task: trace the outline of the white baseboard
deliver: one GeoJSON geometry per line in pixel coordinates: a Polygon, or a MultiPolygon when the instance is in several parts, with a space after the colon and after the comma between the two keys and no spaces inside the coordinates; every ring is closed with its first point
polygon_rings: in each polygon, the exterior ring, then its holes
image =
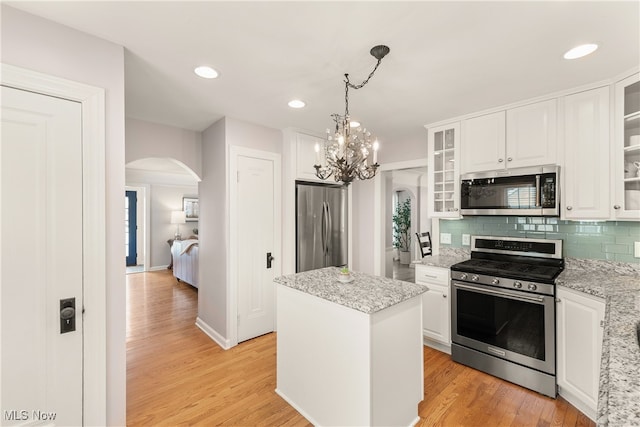
{"type": "Polygon", "coordinates": [[[166,270],[168,267],[168,265],[163,265],[159,266],[155,266],[151,267],[146,271],[157,271],[166,270]]]}
{"type": "Polygon", "coordinates": [[[275,390],[276,393],[299,413],[312,424],[316,426],[320,425],[301,408],[291,400],[283,393],[277,388],[275,390]]]}
{"type": "Polygon", "coordinates": [[[196,326],[200,329],[215,342],[219,345],[222,349],[227,350],[232,347],[229,340],[225,338],[211,327],[199,317],[197,317],[196,322],[196,326]]]}
{"type": "MultiPolygon", "coordinates": [[[[315,422],[313,418],[309,416],[306,412],[291,400],[281,391],[277,387],[275,390],[276,393],[299,413],[308,421],[315,426],[320,425],[319,423],[315,422]]],[[[416,425],[420,420],[419,414],[409,425],[408,427],[412,427],[416,425]]]]}
{"type": "Polygon", "coordinates": [[[595,422],[597,415],[597,409],[592,408],[581,399],[566,389],[563,389],[562,386],[558,386],[558,394],[560,395],[568,402],[584,414],[593,421],[595,422]]]}
{"type": "Polygon", "coordinates": [[[450,355],[451,353],[451,346],[434,341],[426,337],[423,337],[423,343],[424,345],[450,355]]]}

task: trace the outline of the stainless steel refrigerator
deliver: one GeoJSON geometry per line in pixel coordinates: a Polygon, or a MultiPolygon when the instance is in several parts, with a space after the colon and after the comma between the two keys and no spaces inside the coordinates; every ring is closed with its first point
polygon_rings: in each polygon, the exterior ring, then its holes
{"type": "Polygon", "coordinates": [[[331,266],[342,266],[347,264],[347,187],[343,185],[317,184],[296,182],[296,273],[331,266]]]}

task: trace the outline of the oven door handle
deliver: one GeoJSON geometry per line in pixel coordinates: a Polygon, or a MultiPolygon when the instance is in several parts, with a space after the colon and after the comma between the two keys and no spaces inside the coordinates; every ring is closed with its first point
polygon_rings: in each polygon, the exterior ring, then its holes
{"type": "Polygon", "coordinates": [[[544,303],[544,297],[523,296],[519,295],[515,295],[503,292],[470,286],[462,284],[456,283],[455,282],[454,286],[479,293],[489,294],[527,302],[544,303]]]}

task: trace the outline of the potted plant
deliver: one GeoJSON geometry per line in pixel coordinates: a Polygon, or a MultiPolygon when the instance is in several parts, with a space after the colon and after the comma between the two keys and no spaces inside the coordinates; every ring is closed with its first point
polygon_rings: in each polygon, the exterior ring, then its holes
{"type": "Polygon", "coordinates": [[[403,203],[398,202],[395,213],[392,218],[393,224],[393,246],[399,250],[400,264],[410,264],[411,259],[410,248],[411,239],[410,237],[411,215],[411,199],[406,199],[403,203]]]}

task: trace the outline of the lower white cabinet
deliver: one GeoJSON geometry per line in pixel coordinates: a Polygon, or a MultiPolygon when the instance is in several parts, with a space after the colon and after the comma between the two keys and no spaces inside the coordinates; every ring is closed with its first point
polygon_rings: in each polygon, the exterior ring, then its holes
{"type": "Polygon", "coordinates": [[[605,300],[559,286],[557,290],[557,381],[559,394],[594,421],[597,413],[597,408],[604,318],[605,310],[605,300]]]}
{"type": "Polygon", "coordinates": [[[450,329],[450,319],[449,276],[450,278],[449,269],[417,264],[415,273],[416,283],[428,287],[428,291],[423,294],[422,298],[423,310],[423,334],[425,338],[425,344],[445,352],[450,353],[451,340],[450,329]]]}

